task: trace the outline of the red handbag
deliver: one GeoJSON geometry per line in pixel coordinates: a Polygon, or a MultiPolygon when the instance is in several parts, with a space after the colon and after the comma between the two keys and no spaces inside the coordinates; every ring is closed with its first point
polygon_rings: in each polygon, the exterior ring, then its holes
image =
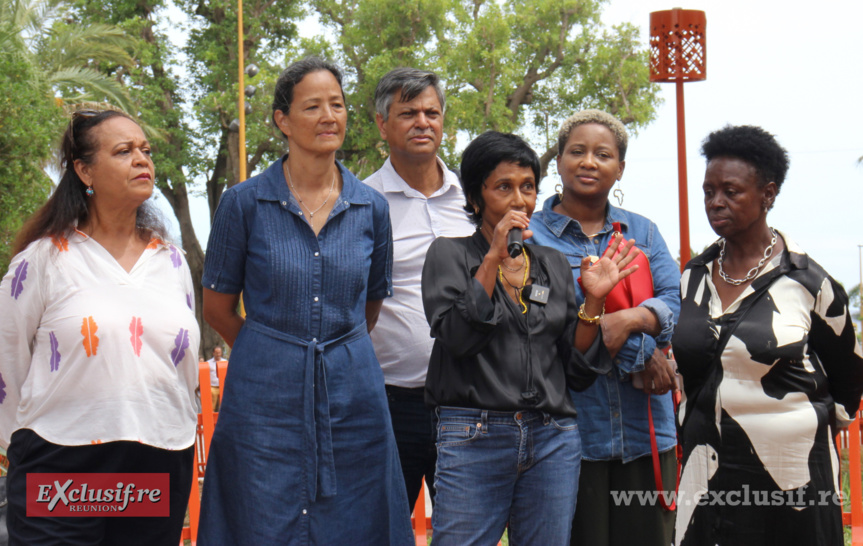
{"type": "MultiPolygon", "coordinates": [[[[606,297],[604,312],[610,313],[635,307],[644,301],[654,296],[653,278],[651,273],[649,261],[642,251],[637,256],[629,265],[639,265],[639,269],[619,282],[606,297]]],[[[676,510],[676,493],[679,488],[682,454],[682,448],[678,442],[676,451],[677,457],[677,476],[675,488],[675,497],[668,503],[663,492],[664,486],[662,479],[657,442],[650,401],[652,401],[648,395],[648,416],[655,487],[659,493],[658,498],[660,504],[665,510],[672,511],[676,510]]],[[[675,391],[672,395],[676,409],[680,402],[680,391],[675,391]]],[[[627,243],[622,239],[614,255],[620,253],[627,243]]],[[[613,222],[614,233],[621,233],[621,225],[617,222],[613,222]]],[[[583,285],[579,276],[578,282],[583,292],[583,285]]]]}

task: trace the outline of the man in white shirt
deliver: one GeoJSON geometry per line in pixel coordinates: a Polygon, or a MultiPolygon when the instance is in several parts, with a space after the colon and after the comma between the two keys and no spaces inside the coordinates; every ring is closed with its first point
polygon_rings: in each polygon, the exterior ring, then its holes
{"type": "Polygon", "coordinates": [[[466,203],[458,177],[437,157],[443,134],[445,99],[438,76],[434,73],[410,68],[398,68],[385,75],[378,84],[375,94],[376,119],[381,137],[389,143],[390,155],[383,167],[363,181],[384,195],[389,202],[394,242],[393,297],[384,300],[379,319],[371,335],[377,356],[383,369],[392,422],[406,484],[411,511],[417,499],[423,476],[432,497],[436,455],[432,413],[424,404],[424,389],[429,357],[433,344],[421,299],[421,276],[427,249],[437,236],[456,237],[470,235],[475,229],[464,209],[466,203]]]}
{"type": "Polygon", "coordinates": [[[210,372],[210,378],[211,392],[213,407],[213,411],[219,411],[220,401],[220,397],[219,380],[217,372],[217,362],[225,361],[222,357],[223,352],[222,347],[217,345],[213,349],[212,353],[213,357],[207,361],[210,372]]]}

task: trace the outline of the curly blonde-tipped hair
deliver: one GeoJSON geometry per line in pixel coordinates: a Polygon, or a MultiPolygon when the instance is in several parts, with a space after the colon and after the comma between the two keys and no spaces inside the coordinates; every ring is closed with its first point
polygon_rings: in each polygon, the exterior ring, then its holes
{"type": "Polygon", "coordinates": [[[576,113],[569,117],[562,125],[559,131],[558,140],[558,156],[562,155],[567,142],[572,131],[577,127],[585,124],[594,123],[602,125],[608,128],[614,136],[619,151],[620,161],[624,161],[628,143],[628,134],[623,124],[616,117],[603,111],[594,109],[588,109],[576,113]]]}

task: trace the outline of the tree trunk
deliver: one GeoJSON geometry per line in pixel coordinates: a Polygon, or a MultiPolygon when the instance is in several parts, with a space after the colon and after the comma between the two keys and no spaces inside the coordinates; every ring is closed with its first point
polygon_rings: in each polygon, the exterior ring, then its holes
{"type": "Polygon", "coordinates": [[[224,188],[229,168],[230,157],[227,148],[227,130],[223,129],[221,133],[217,157],[212,173],[206,184],[211,225],[212,224],[219,201],[224,188]]]}
{"type": "Polygon", "coordinates": [[[546,178],[548,173],[548,167],[552,159],[554,159],[557,155],[557,144],[555,141],[555,144],[549,147],[543,154],[540,158],[540,166],[541,170],[540,175],[542,179],[546,178]]]}
{"type": "Polygon", "coordinates": [[[190,214],[188,195],[185,184],[177,184],[175,188],[164,187],[160,189],[171,205],[180,227],[182,246],[186,253],[186,259],[190,269],[194,290],[195,313],[201,330],[201,345],[199,354],[205,355],[209,353],[214,346],[223,342],[220,337],[203,319],[202,311],[203,305],[203,289],[201,283],[204,266],[204,253],[195,233],[190,214]]]}

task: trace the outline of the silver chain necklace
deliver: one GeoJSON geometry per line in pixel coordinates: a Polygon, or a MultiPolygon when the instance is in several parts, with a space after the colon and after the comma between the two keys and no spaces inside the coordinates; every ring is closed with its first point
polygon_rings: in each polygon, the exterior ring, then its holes
{"type": "Polygon", "coordinates": [[[723,263],[725,255],[725,246],[726,242],[725,238],[721,238],[719,242],[720,246],[720,251],[718,259],[719,273],[722,280],[731,285],[738,286],[755,278],[765,263],[772,255],[774,247],[777,242],[777,233],[774,228],[769,228],[772,234],[772,238],[770,243],[765,249],[763,257],[756,266],[749,270],[745,278],[741,279],[733,279],[726,274],[723,269],[723,263]]]}
{"type": "Polygon", "coordinates": [[[291,188],[295,194],[302,208],[304,205],[309,214],[309,223],[311,223],[315,214],[321,210],[328,202],[333,192],[335,184],[336,178],[335,172],[333,173],[332,184],[327,196],[320,206],[313,211],[305,203],[299,193],[296,189],[292,180],[289,166],[286,163],[285,170],[288,176],[288,180],[291,188]]]}

